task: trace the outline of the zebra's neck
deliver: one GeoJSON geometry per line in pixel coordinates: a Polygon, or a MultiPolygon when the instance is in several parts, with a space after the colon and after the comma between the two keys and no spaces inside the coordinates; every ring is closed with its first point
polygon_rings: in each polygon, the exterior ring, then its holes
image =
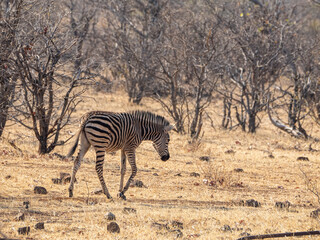
{"type": "Polygon", "coordinates": [[[140,127],[141,135],[141,140],[149,140],[153,141],[157,134],[163,130],[163,128],[167,122],[163,117],[156,115],[152,113],[139,111],[136,111],[132,113],[139,127],[140,127]]]}

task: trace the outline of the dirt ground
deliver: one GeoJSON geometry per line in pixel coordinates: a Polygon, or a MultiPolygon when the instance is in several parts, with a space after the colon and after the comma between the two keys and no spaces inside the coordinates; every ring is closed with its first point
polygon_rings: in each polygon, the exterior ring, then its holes
{"type": "MultiPolygon", "coordinates": [[[[65,155],[72,143],[57,148],[49,155],[41,156],[37,155],[37,143],[32,133],[16,125],[10,125],[4,132],[0,147],[0,238],[27,239],[192,239],[235,239],[248,235],[302,231],[320,230],[319,218],[310,217],[310,213],[319,207],[317,179],[320,173],[320,143],[310,140],[306,141],[292,138],[276,129],[269,123],[267,116],[261,115],[263,124],[256,134],[246,134],[237,129],[233,131],[222,130],[219,126],[221,119],[220,102],[216,101],[209,110],[214,129],[207,120],[204,130],[205,134],[200,144],[190,144],[188,136],[172,132],[170,144],[170,160],[162,163],[149,141],[144,143],[137,149],[137,159],[138,173],[135,179],[143,181],[144,187],[131,187],[126,194],[127,201],[119,200],[117,196],[120,178],[120,152],[106,155],[104,174],[107,185],[114,200],[109,202],[104,195],[93,193],[101,188],[95,169],[94,153],[91,149],[85,157],[77,176],[73,198],[68,197],[68,184],[54,184],[52,178],[59,178],[61,172],[71,173],[72,161],[61,160],[55,153],[65,155]],[[120,226],[120,233],[109,233],[106,226],[111,222],[105,216],[111,211],[116,217],[115,222],[120,226]],[[46,187],[47,194],[34,194],[34,186],[46,187]],[[28,235],[18,234],[18,228],[31,227],[28,235]],[[40,222],[44,222],[44,229],[35,229],[35,225],[40,222]],[[314,188],[315,194],[308,190],[308,181],[314,188]],[[123,208],[134,208],[136,212],[125,212],[123,208]],[[282,208],[276,207],[277,202],[284,203],[282,208]],[[29,200],[28,210],[23,204],[29,200]],[[14,141],[15,148],[7,141],[14,141]],[[24,212],[24,220],[18,219],[24,212]]],[[[91,110],[125,111],[137,109],[148,110],[165,116],[171,120],[162,110],[160,106],[149,100],[144,100],[139,107],[129,104],[124,93],[98,93],[88,92],[89,96],[96,95],[94,100],[91,96],[75,114],[74,118],[79,118],[84,113],[91,110]]],[[[313,136],[320,138],[320,129],[310,123],[307,127],[313,136]]],[[[76,123],[64,131],[65,137],[70,130],[75,133],[78,127],[76,123]]],[[[320,237],[291,238],[287,239],[320,239],[320,237]]],[[[130,167],[128,167],[126,178],[130,175],[130,167]]]]}

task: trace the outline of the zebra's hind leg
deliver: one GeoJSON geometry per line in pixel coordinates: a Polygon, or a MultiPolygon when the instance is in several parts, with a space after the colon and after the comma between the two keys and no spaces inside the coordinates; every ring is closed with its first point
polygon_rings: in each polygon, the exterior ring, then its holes
{"type": "Polygon", "coordinates": [[[69,197],[73,197],[73,191],[75,179],[76,174],[79,168],[80,168],[81,162],[82,159],[88,150],[90,146],[90,145],[87,140],[83,134],[81,134],[81,138],[80,149],[78,154],[75,160],[74,159],[74,164],[72,174],[69,189],[68,187],[69,193],[69,197]]]}
{"type": "Polygon", "coordinates": [[[96,150],[96,171],[98,175],[99,181],[100,181],[103,193],[106,195],[108,199],[112,199],[112,198],[106,186],[103,175],[103,166],[105,154],[105,151],[103,150],[96,150]]]}
{"type": "Polygon", "coordinates": [[[128,189],[135,176],[136,176],[137,170],[135,158],[135,153],[133,152],[131,152],[127,154],[129,164],[130,164],[132,171],[130,176],[125,186],[122,191],[118,194],[119,197],[125,200],[126,200],[126,198],[124,194],[128,189]]]}

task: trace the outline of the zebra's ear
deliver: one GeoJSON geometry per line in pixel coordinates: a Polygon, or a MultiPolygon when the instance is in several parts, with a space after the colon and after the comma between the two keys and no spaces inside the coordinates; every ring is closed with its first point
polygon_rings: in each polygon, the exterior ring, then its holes
{"type": "Polygon", "coordinates": [[[171,131],[174,127],[173,125],[169,125],[164,127],[164,131],[167,132],[171,131]]]}

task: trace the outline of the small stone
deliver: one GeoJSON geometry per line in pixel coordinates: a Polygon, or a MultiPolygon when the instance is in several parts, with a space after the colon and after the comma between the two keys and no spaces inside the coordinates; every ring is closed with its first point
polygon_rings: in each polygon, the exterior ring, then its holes
{"type": "Polygon", "coordinates": [[[297,161],[309,161],[309,158],[307,157],[301,156],[297,158],[297,161]]]}
{"type": "Polygon", "coordinates": [[[232,230],[230,226],[228,225],[223,225],[225,226],[221,227],[221,229],[223,232],[227,232],[230,231],[231,233],[232,230]]]}
{"type": "Polygon", "coordinates": [[[10,175],[8,175],[4,178],[7,180],[13,177],[10,175]]]}
{"type": "Polygon", "coordinates": [[[191,175],[189,176],[196,177],[200,177],[200,174],[195,172],[193,172],[189,174],[191,175]]]}
{"type": "Polygon", "coordinates": [[[30,227],[29,226],[27,227],[18,228],[18,234],[24,235],[28,235],[30,231],[30,227]]]}
{"type": "Polygon", "coordinates": [[[173,176],[177,176],[181,177],[182,176],[181,173],[177,173],[179,174],[176,174],[173,176]]]}
{"type": "Polygon", "coordinates": [[[251,207],[260,207],[261,205],[262,204],[257,201],[253,199],[249,199],[251,200],[246,200],[245,203],[242,199],[241,201],[241,205],[251,207]]]}
{"type": "Polygon", "coordinates": [[[44,229],[44,222],[40,222],[35,225],[35,229],[40,229],[38,230],[44,229]]]}
{"type": "Polygon", "coordinates": [[[314,218],[318,218],[320,213],[320,209],[317,209],[315,210],[310,213],[310,217],[314,218]]]}
{"type": "Polygon", "coordinates": [[[276,158],[273,156],[275,155],[270,154],[267,156],[272,159],[276,158]]]}
{"type": "Polygon", "coordinates": [[[224,152],[227,154],[235,154],[235,151],[231,149],[228,150],[224,152]]]}
{"type": "Polygon", "coordinates": [[[153,173],[153,176],[159,176],[159,174],[155,173],[153,173]]]}
{"type": "Polygon", "coordinates": [[[241,168],[235,168],[234,171],[237,172],[243,172],[245,171],[241,168]]]}
{"type": "Polygon", "coordinates": [[[208,156],[201,156],[199,159],[203,161],[204,161],[208,162],[210,159],[210,157],[208,156]]]}
{"type": "Polygon", "coordinates": [[[253,199],[250,200],[247,200],[246,203],[247,206],[252,207],[260,207],[261,205],[262,204],[257,201],[253,199]]]}
{"type": "Polygon", "coordinates": [[[19,214],[15,217],[16,222],[17,221],[24,221],[25,217],[25,214],[23,213],[21,213],[19,214]]]}
{"type": "Polygon", "coordinates": [[[284,201],[286,202],[277,202],[275,203],[275,207],[278,208],[283,209],[281,208],[285,209],[289,209],[289,208],[291,205],[292,204],[288,201],[284,201]]]}
{"type": "Polygon", "coordinates": [[[110,212],[108,212],[105,216],[106,219],[110,221],[115,220],[116,220],[116,216],[114,214],[110,212]]]}
{"type": "Polygon", "coordinates": [[[61,184],[62,182],[62,180],[58,178],[52,178],[52,182],[55,184],[61,184]]]}
{"type": "Polygon", "coordinates": [[[47,194],[47,190],[43,187],[39,186],[35,186],[34,189],[34,193],[37,194],[47,194]]]}
{"type": "Polygon", "coordinates": [[[24,201],[23,204],[24,205],[27,210],[29,207],[30,202],[28,201],[24,201]]]}
{"type": "Polygon", "coordinates": [[[107,228],[108,232],[115,233],[120,233],[120,229],[119,225],[115,222],[110,222],[107,226],[107,228]]]}
{"type": "MultiPolygon", "coordinates": [[[[194,164],[191,162],[186,162],[187,166],[188,165],[194,164]]],[[[200,158],[200,160],[201,160],[201,159],[200,158]]]]}
{"type": "Polygon", "coordinates": [[[136,209],[132,208],[128,208],[126,206],[123,210],[123,212],[127,214],[132,213],[136,213],[136,209]]]}
{"type": "Polygon", "coordinates": [[[145,186],[141,180],[135,180],[129,185],[132,187],[137,187],[141,188],[145,186]]]}

